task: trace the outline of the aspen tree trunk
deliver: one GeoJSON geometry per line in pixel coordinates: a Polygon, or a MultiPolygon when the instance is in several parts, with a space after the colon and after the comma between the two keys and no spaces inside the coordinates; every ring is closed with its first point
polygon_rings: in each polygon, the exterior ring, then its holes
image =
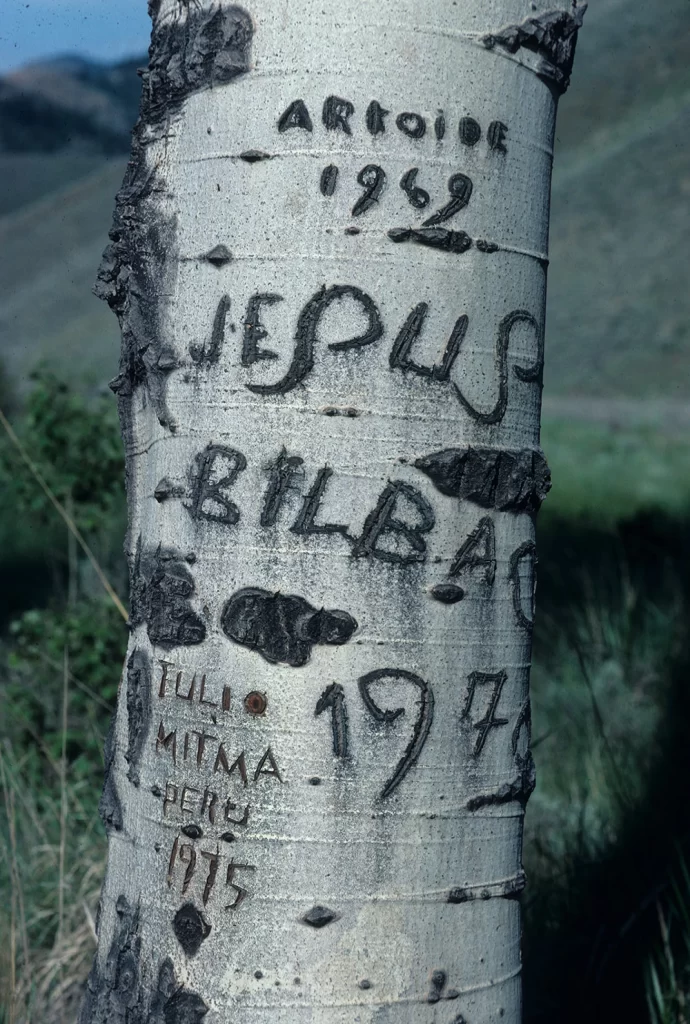
{"type": "Polygon", "coordinates": [[[80,1020],[84,1023],[243,1024],[485,1024],[520,1021],[521,836],[525,802],[533,786],[528,688],[535,570],[534,518],[550,479],[539,445],[549,191],[556,101],[568,82],[583,5],[554,10],[543,0],[247,0],[247,8],[207,0],[150,0],[153,34],[139,125],[98,285],[122,321],[123,349],[117,391],[126,446],[131,580],[131,639],[107,761],[102,813],[109,830],[109,860],[100,913],[99,947],[80,1020]]]}

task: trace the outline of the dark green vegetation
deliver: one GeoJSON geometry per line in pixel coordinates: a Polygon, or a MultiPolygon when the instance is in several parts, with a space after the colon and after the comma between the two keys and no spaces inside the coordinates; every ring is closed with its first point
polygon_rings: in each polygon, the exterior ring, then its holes
{"type": "MultiPolygon", "coordinates": [[[[0,1020],[4,1022],[73,1020],[75,1004],[93,951],[92,920],[103,870],[104,839],[97,815],[104,733],[115,699],[126,639],[125,623],[113,605],[104,599],[98,580],[4,432],[0,440],[0,576],[2,580],[0,611],[0,905],[0,1020]]],[[[21,439],[42,476],[83,533],[118,590],[125,591],[121,540],[124,528],[123,454],[112,400],[86,402],[49,375],[37,379],[18,423],[21,439]]]]}
{"type": "MultiPolygon", "coordinates": [[[[581,39],[572,88],[561,103],[553,194],[544,443],[555,481],[539,522],[540,578],[533,686],[537,788],[529,806],[525,847],[525,987],[527,1023],[687,1024],[690,993],[689,661],[686,636],[690,603],[690,447],[683,435],[688,424],[690,290],[687,286],[687,238],[690,232],[690,160],[687,142],[690,107],[690,8],[685,0],[592,0],[581,39]]],[[[92,929],[106,847],[96,810],[102,774],[102,745],[117,687],[126,637],[124,624],[58,518],[0,430],[0,941],[0,1023],[70,1021],[94,947],[92,929]]],[[[119,341],[115,319],[90,293],[121,177],[138,89],[134,61],[113,70],[64,60],[0,82],[0,342],[7,373],[0,380],[0,400],[46,479],[74,516],[119,594],[125,596],[122,458],[112,400],[97,397],[116,370],[119,341]],[[28,374],[41,362],[71,380],[69,392],[49,376],[32,385],[28,374]]]]}

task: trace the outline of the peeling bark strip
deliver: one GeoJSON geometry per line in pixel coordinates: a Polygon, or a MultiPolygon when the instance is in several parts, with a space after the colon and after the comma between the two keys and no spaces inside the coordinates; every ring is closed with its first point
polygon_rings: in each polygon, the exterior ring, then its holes
{"type": "Polygon", "coordinates": [[[101,811],[110,842],[96,957],[79,1024],[336,1024],[411,1021],[430,1024],[519,1024],[522,809],[534,785],[528,685],[535,593],[535,516],[550,484],[539,444],[549,185],[557,87],[568,78],[582,6],[554,12],[551,0],[535,0],[527,20],[523,0],[376,0],[251,0],[246,9],[225,0],[150,0],[152,40],[132,154],[97,286],[120,318],[123,340],[116,391],[126,445],[131,638],[109,743],[101,811]]]}

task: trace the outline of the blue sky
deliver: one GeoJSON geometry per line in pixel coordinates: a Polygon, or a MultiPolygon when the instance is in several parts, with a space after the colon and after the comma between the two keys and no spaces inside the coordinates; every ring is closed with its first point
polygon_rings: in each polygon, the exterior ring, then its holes
{"type": "Polygon", "coordinates": [[[150,24],[147,13],[147,0],[1,0],[2,13],[0,17],[0,74],[28,62],[55,55],[74,54],[108,61],[143,52],[147,48],[150,24]]]}

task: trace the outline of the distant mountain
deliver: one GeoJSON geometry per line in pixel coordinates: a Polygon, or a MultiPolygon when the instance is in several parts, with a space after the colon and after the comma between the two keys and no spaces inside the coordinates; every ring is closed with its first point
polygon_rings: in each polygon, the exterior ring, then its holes
{"type": "Polygon", "coordinates": [[[144,56],[113,65],[105,65],[74,57],[65,57],[30,65],[0,78],[0,153],[54,153],[68,148],[100,155],[127,153],[131,129],[137,115],[140,85],[136,70],[147,62],[144,56]]]}

